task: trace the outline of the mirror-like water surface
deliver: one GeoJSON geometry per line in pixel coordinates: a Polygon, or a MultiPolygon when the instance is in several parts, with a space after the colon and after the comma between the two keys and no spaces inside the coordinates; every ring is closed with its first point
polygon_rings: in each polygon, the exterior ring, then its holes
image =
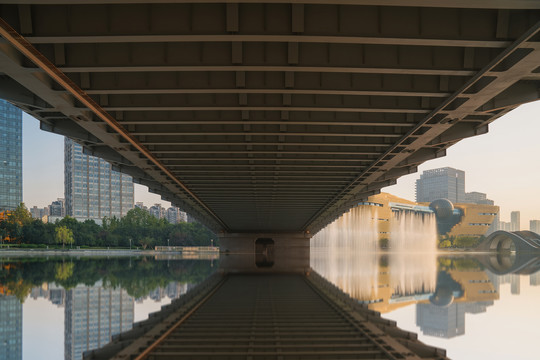
{"type": "MultiPolygon", "coordinates": [[[[368,304],[371,309],[381,312],[383,317],[397,321],[399,327],[418,334],[420,340],[428,344],[446,349],[449,357],[455,359],[535,359],[539,357],[536,345],[536,325],[540,320],[540,312],[537,308],[540,301],[540,259],[530,254],[494,255],[478,255],[349,251],[340,251],[314,248],[311,255],[312,267],[359,301],[368,304]]],[[[112,335],[130,329],[134,322],[146,319],[148,315],[180,296],[214,272],[220,266],[216,261],[202,260],[156,259],[152,257],[88,258],[26,258],[0,259],[0,359],[82,359],[82,352],[106,344],[112,335]]]]}
{"type": "Polygon", "coordinates": [[[134,322],[146,319],[149,313],[157,311],[164,305],[181,296],[216,270],[217,264],[215,260],[185,260],[149,257],[89,258],[34,257],[30,258],[0,258],[0,360],[43,359],[81,359],[84,351],[102,346],[109,342],[112,335],[131,329],[134,322]]]}
{"type": "Polygon", "coordinates": [[[540,321],[540,258],[529,254],[495,255],[479,255],[416,253],[362,253],[345,252],[330,254],[324,251],[312,251],[311,263],[314,269],[359,301],[368,304],[369,308],[381,312],[383,317],[397,321],[399,327],[418,334],[420,340],[427,344],[446,349],[448,357],[455,359],[540,359],[540,352],[536,345],[536,326],[540,321]]]}

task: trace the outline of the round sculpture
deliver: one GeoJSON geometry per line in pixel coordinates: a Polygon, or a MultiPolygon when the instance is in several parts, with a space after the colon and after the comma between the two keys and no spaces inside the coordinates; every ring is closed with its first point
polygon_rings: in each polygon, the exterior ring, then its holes
{"type": "Polygon", "coordinates": [[[451,201],[447,199],[437,199],[432,202],[429,206],[435,213],[438,219],[445,220],[447,220],[451,218],[453,214],[454,208],[454,207],[451,201]]]}

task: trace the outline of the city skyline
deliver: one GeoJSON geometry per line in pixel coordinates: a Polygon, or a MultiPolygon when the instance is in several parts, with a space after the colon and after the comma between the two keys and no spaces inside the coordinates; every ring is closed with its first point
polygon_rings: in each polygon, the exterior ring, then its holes
{"type": "MultiPolygon", "coordinates": [[[[510,211],[521,211],[521,228],[528,228],[530,220],[540,219],[540,210],[535,201],[523,202],[532,199],[540,199],[540,167],[534,162],[535,154],[540,154],[540,144],[536,139],[536,135],[540,130],[540,125],[536,118],[540,111],[540,102],[538,101],[520,107],[492,123],[488,134],[466,139],[448,149],[447,156],[429,161],[418,167],[418,172],[398,179],[398,184],[381,190],[411,200],[415,198],[415,182],[423,171],[447,166],[463,170],[467,173],[467,192],[476,191],[486,193],[501,209],[500,221],[510,221],[510,211]]],[[[52,134],[39,130],[39,122],[24,113],[23,118],[23,200],[28,207],[33,206],[44,207],[57,197],[63,197],[63,136],[52,134]],[[50,189],[44,193],[43,188],[50,189]]],[[[143,202],[147,204],[160,203],[169,208],[170,203],[161,200],[159,196],[148,192],[146,187],[135,184],[135,202],[143,202]]]]}

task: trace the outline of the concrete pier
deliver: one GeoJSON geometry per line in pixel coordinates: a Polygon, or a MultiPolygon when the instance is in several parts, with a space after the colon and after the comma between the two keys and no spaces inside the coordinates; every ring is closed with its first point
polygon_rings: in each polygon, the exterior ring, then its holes
{"type": "Polygon", "coordinates": [[[221,252],[220,265],[225,273],[230,273],[244,272],[251,273],[304,273],[309,269],[310,263],[310,238],[309,234],[300,232],[296,233],[246,233],[226,234],[220,235],[220,248],[221,252]]]}

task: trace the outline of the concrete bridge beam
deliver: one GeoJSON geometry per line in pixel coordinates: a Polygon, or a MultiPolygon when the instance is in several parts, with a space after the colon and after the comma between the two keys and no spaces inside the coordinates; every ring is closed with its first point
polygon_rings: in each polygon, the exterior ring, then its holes
{"type": "Polygon", "coordinates": [[[302,232],[295,232],[291,233],[224,233],[219,235],[220,247],[222,254],[220,261],[220,266],[224,272],[263,272],[304,273],[308,271],[310,266],[310,234],[302,232]]]}

